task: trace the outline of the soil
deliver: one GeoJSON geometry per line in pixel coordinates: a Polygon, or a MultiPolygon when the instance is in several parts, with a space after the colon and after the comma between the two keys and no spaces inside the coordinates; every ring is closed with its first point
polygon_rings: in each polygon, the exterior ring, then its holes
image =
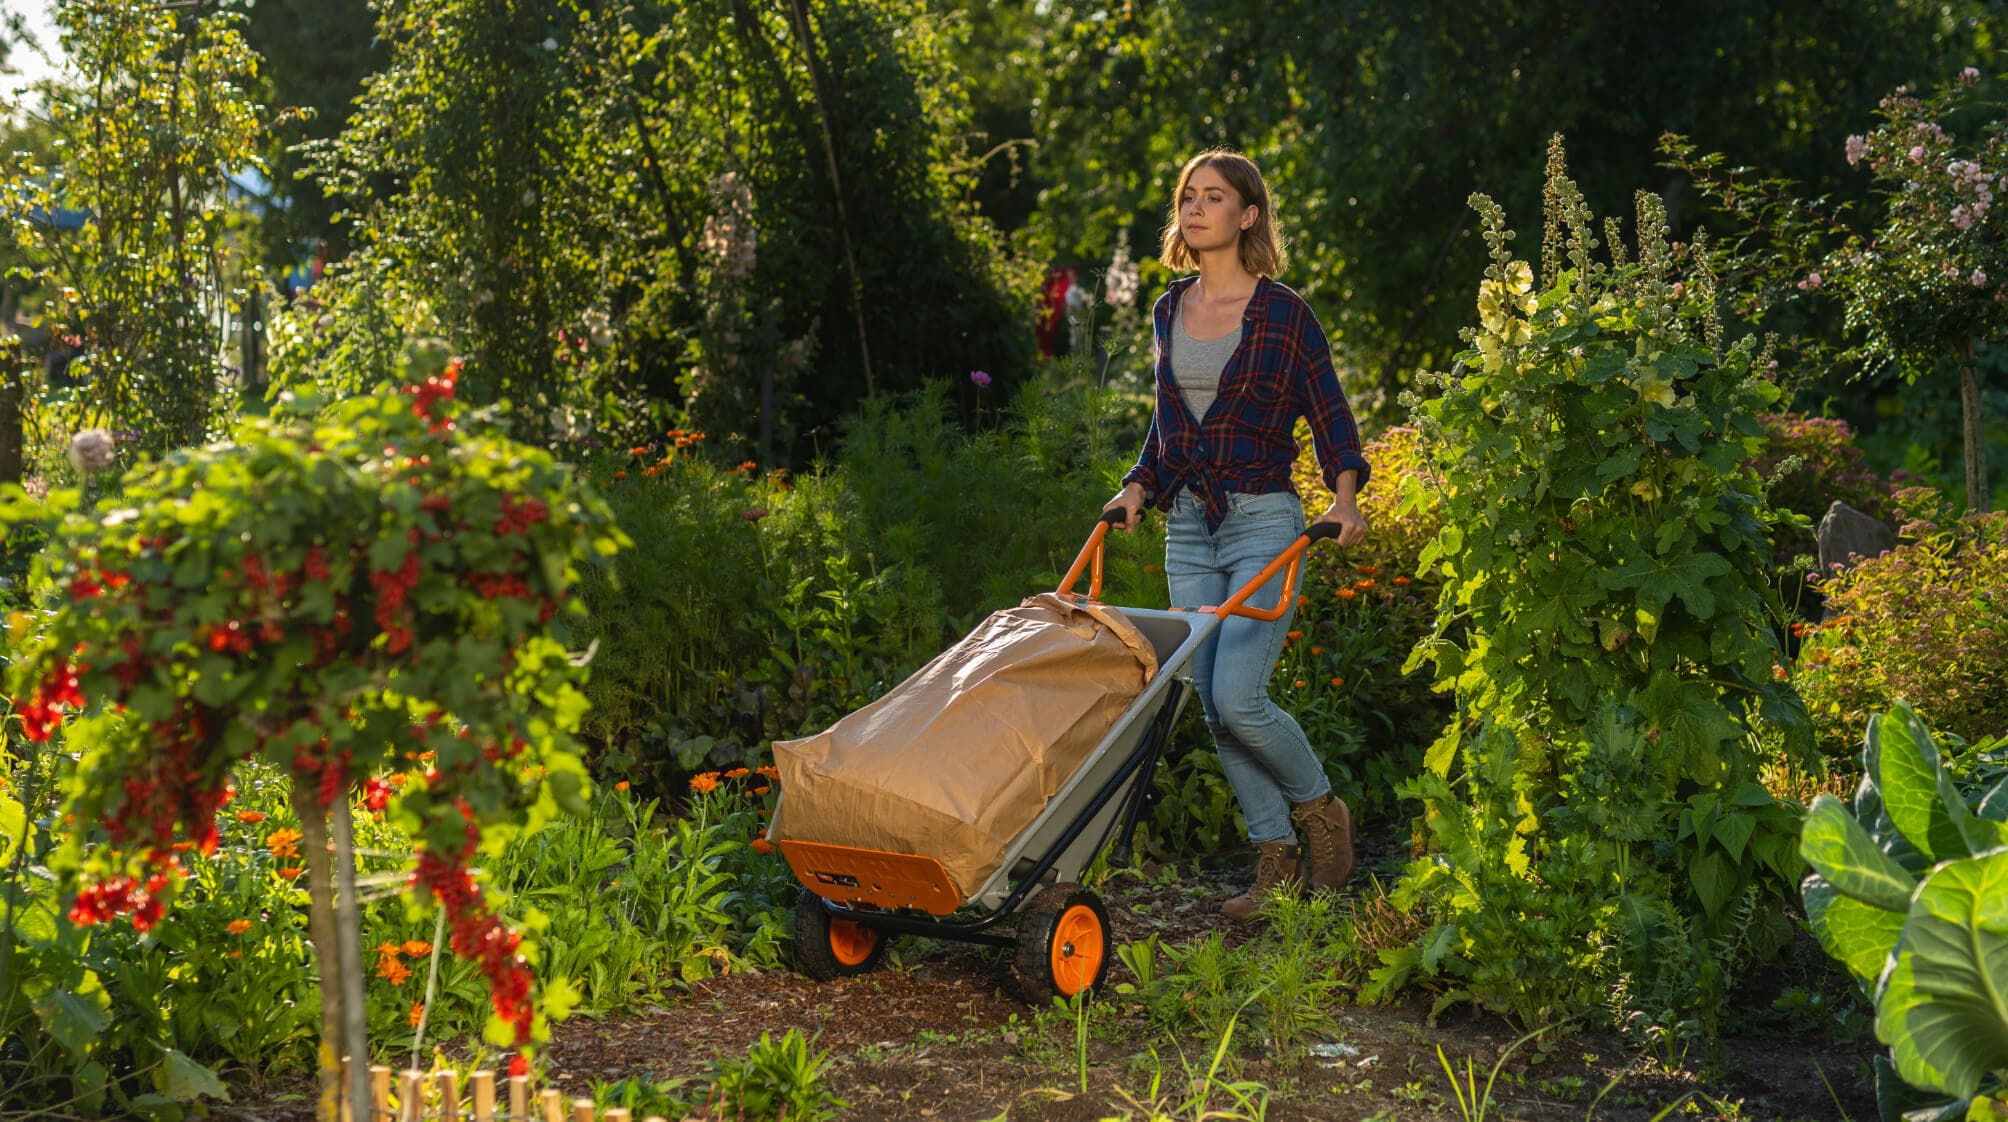
{"type": "MultiPolygon", "coordinates": [[[[1190,1038],[1152,1058],[1136,1003],[1116,998],[1090,1019],[1084,1094],[1073,1019],[1053,1010],[1039,1017],[1015,994],[1006,950],[904,938],[886,967],[861,977],[820,984],[786,971],[717,978],[603,1019],[574,1018],[558,1027],[546,1054],[548,1081],[570,1095],[590,1095],[594,1084],[627,1078],[701,1081],[715,1056],[740,1056],[763,1035],[799,1028],[830,1056],[824,1084],[849,1104],[849,1119],[1087,1121],[1118,1117],[1149,1118],[1152,1103],[1171,1118],[1239,1117],[1229,1096],[1217,1092],[1202,1105],[1189,1092],[1179,1051],[1203,1072],[1215,1041],[1190,1038]]],[[[1671,1117],[1798,1120],[1877,1117],[1866,1073],[1876,1043],[1864,1033],[1845,1045],[1827,1031],[1803,1023],[1788,1035],[1735,1035],[1674,1060],[1642,1054],[1614,1038],[1587,1036],[1519,1047],[1500,1067],[1486,1119],[1645,1122],[1691,1095],[1671,1117]]],[[[1452,1011],[1431,1024],[1426,1000],[1391,1006],[1342,1005],[1312,1055],[1243,1055],[1223,1070],[1220,1081],[1253,1080],[1268,1088],[1267,1119],[1396,1120],[1481,1117],[1461,1110],[1438,1048],[1463,1081],[1469,1061],[1478,1091],[1517,1035],[1503,1020],[1452,1011]]],[[[1158,932],[1166,944],[1202,937],[1214,929],[1217,901],[1241,886],[1233,873],[1197,873],[1180,879],[1116,877],[1104,889],[1118,945],[1158,932]]],[[[225,1109],[225,1115],[264,1119],[299,1117],[298,1107],[267,1103],[225,1109]]],[[[1771,995],[1747,995],[1746,1008],[1764,1010],[1771,995]]],[[[1129,977],[1118,963],[1107,984],[1129,977]]]]}

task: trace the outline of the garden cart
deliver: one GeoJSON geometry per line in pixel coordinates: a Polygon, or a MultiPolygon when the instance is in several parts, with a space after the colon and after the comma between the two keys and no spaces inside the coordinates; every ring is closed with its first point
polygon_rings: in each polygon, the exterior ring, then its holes
{"type": "MultiPolygon", "coordinates": [[[[1122,514],[1111,510],[1100,519],[1056,591],[1060,599],[1101,613],[1116,612],[1150,645],[1157,669],[1081,763],[1008,845],[993,871],[971,891],[960,890],[936,853],[897,852],[822,842],[777,830],[779,849],[803,887],[795,907],[797,962],[803,972],[818,981],[863,974],[881,963],[892,935],[915,934],[1013,949],[1015,975],[1026,998],[1037,1005],[1093,990],[1106,975],[1114,951],[1107,911],[1098,896],[1078,883],[1082,873],[1113,840],[1112,863],[1128,863],[1132,837],[1167,737],[1191,689],[1190,658],[1230,614],[1275,620],[1294,602],[1303,554],[1313,542],[1337,535],[1337,525],[1315,524],[1222,605],[1164,611],[1101,605],[1104,538],[1122,514]],[[1257,610],[1246,603],[1281,574],[1283,584],[1274,608],[1257,610]],[[1073,591],[1085,571],[1090,581],[1085,597],[1073,591]],[[1014,921],[1015,935],[997,931],[1006,920],[1014,921]]],[[[780,816],[784,817],[790,788],[783,782],[780,816]]]]}

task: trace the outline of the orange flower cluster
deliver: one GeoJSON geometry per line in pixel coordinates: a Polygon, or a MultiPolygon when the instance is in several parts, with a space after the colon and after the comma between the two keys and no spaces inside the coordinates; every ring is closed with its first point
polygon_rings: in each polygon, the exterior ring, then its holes
{"type": "Polygon", "coordinates": [[[266,820],[267,816],[263,811],[247,810],[238,811],[235,816],[239,822],[252,825],[260,824],[266,820]]]}
{"type": "Polygon", "coordinates": [[[415,1000],[412,1004],[408,1013],[408,1024],[415,1029],[425,1017],[425,1003],[421,1000],[415,1000]]]}
{"type": "Polygon", "coordinates": [[[403,963],[400,956],[402,949],[400,944],[386,941],[377,948],[378,957],[377,976],[387,979],[394,985],[400,986],[410,979],[411,971],[403,963]]]}
{"type": "Polygon", "coordinates": [[[296,857],[300,855],[298,844],[303,836],[299,830],[288,828],[280,828],[268,835],[266,841],[267,847],[275,858],[292,856],[296,857]]]}
{"type": "Polygon", "coordinates": [[[226,930],[233,935],[240,935],[250,930],[253,925],[248,919],[238,918],[226,925],[226,930]]]}

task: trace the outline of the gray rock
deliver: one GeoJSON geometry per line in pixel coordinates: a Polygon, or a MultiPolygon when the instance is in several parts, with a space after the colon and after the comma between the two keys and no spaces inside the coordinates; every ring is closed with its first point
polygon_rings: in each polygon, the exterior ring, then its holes
{"type": "Polygon", "coordinates": [[[1895,547],[1896,535],[1893,529],[1881,521],[1842,502],[1834,501],[1817,527],[1818,559],[1822,571],[1831,571],[1834,563],[1851,568],[1856,557],[1865,558],[1877,556],[1895,547]]]}

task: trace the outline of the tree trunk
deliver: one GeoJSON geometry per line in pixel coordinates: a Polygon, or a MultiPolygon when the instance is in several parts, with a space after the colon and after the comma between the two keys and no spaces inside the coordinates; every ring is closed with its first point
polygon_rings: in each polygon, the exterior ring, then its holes
{"type": "Polygon", "coordinates": [[[1975,368],[1975,341],[1969,338],[1963,346],[1961,360],[1961,392],[1964,438],[1964,461],[1967,508],[1970,512],[1987,512],[1990,508],[1989,478],[1986,463],[1985,430],[1982,416],[1983,404],[1975,368]]]}
{"type": "Polygon", "coordinates": [[[316,1112],[317,1122],[340,1122],[341,1083],[342,995],[339,983],[341,968],[335,904],[334,877],[325,812],[306,785],[296,778],[293,785],[292,801],[299,820],[309,891],[309,932],[314,946],[321,1002],[321,1028],[319,1084],[316,1112]]]}

